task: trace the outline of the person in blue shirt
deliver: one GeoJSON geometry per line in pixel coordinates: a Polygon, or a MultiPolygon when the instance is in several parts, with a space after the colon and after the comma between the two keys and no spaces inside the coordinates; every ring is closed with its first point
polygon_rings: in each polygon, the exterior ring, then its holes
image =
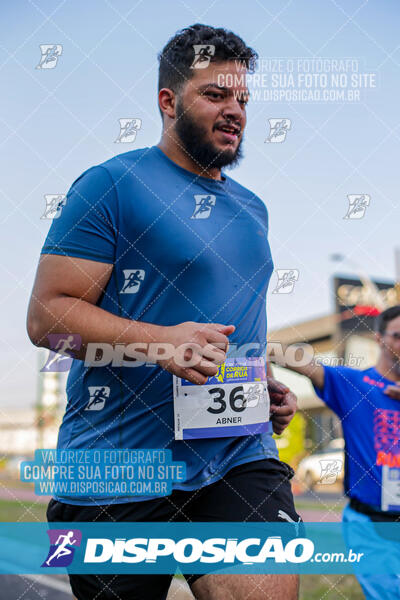
{"type": "MultiPolygon", "coordinates": [[[[57,495],[49,504],[47,520],[60,522],[109,520],[124,521],[301,521],[295,510],[290,485],[293,469],[280,461],[272,432],[281,433],[294,415],[297,399],[285,386],[265,377],[266,295],[273,266],[268,239],[268,212],[262,200],[221,171],[240,161],[248,95],[245,76],[255,65],[257,54],[232,32],[198,24],[176,33],[160,54],[158,103],[164,126],[159,144],[121,154],[85,171],[72,185],[59,218],[53,221],[44,244],[28,312],[28,332],[33,344],[50,348],[49,334],[79,334],[80,348],[75,352],[67,383],[68,402],[58,438],[58,449],[149,448],[172,450],[173,460],[186,463],[186,480],[175,483],[170,497],[134,496],[102,497],[57,495]],[[123,362],[98,365],[84,362],[97,345],[127,346],[123,362]],[[195,47],[205,44],[212,49],[205,60],[196,61],[195,47]],[[145,359],[138,365],[138,354],[127,353],[133,344],[145,359]],[[167,356],[158,350],[161,346],[177,350],[167,356]],[[264,382],[270,391],[270,410],[264,382]],[[237,356],[228,355],[229,343],[237,356]]],[[[186,576],[196,598],[246,597],[294,600],[299,592],[297,575],[228,575],[186,576]]],[[[166,598],[172,575],[108,576],[70,575],[73,591],[78,600],[110,598],[109,589],[121,600],[166,598]]]]}
{"type": "MultiPolygon", "coordinates": [[[[318,395],[340,418],[345,442],[345,468],[344,487],[350,503],[344,508],[343,519],[345,523],[376,521],[400,521],[400,305],[388,308],[377,317],[377,329],[376,338],[380,348],[379,360],[375,366],[364,370],[358,370],[345,366],[323,366],[316,361],[311,360],[301,366],[277,360],[271,356],[271,360],[310,378],[318,395]]],[[[400,599],[400,576],[396,574],[384,576],[377,574],[366,575],[358,574],[358,579],[368,600],[389,600],[400,599]]],[[[374,533],[368,541],[369,550],[373,549],[378,558],[388,544],[386,539],[374,533]]],[[[365,551],[366,540],[360,539],[358,551],[365,551]]],[[[355,539],[349,539],[348,543],[354,550],[355,539]]],[[[397,565],[400,573],[400,557],[397,565]]]]}

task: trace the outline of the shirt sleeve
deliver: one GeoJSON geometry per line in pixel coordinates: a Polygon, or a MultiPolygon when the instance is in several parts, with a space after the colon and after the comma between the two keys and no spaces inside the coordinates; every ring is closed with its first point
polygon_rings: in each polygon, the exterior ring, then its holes
{"type": "Polygon", "coordinates": [[[53,220],[40,254],[53,254],[76,257],[108,263],[114,263],[118,227],[117,222],[117,201],[114,183],[107,169],[101,166],[95,166],[84,172],[72,185],[66,197],[66,202],[61,211],[59,218],[53,220]]]}
{"type": "Polygon", "coordinates": [[[317,394],[324,402],[331,409],[340,417],[346,414],[351,403],[353,383],[350,379],[350,373],[352,370],[347,367],[338,366],[334,367],[324,366],[324,385],[322,389],[315,386],[314,387],[317,394]]]}

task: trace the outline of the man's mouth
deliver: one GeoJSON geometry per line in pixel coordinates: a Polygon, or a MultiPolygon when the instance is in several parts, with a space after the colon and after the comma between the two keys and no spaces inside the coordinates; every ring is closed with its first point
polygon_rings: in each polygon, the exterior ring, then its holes
{"type": "Polygon", "coordinates": [[[227,141],[231,142],[236,141],[239,137],[241,132],[241,128],[237,126],[229,124],[230,125],[224,124],[222,125],[215,126],[217,130],[223,133],[223,136],[226,140],[227,141]]]}

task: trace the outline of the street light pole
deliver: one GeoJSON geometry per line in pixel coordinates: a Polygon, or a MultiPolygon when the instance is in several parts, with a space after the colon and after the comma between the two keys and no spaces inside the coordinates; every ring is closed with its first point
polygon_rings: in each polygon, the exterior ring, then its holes
{"type": "Polygon", "coordinates": [[[396,291],[397,301],[400,305],[400,247],[396,247],[395,250],[395,287],[396,291]]]}

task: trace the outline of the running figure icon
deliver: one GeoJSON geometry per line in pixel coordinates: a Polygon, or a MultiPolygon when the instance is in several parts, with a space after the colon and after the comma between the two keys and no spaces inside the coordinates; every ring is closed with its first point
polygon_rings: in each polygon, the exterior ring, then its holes
{"type": "Polygon", "coordinates": [[[66,546],[75,544],[78,540],[74,539],[73,540],[74,532],[69,530],[68,534],[60,534],[55,543],[57,547],[55,551],[47,560],[45,564],[49,567],[51,561],[56,558],[60,558],[64,556],[72,554],[72,550],[66,546]]]}
{"type": "Polygon", "coordinates": [[[90,398],[88,403],[86,406],[85,410],[103,410],[105,403],[108,398],[110,394],[110,388],[107,386],[90,386],[89,389],[90,398]]]}
{"type": "Polygon", "coordinates": [[[74,335],[69,335],[65,338],[60,338],[56,345],[52,350],[55,352],[54,356],[45,366],[46,370],[49,370],[51,365],[56,362],[61,362],[62,360],[69,359],[73,356],[73,352],[70,354],[67,352],[76,349],[76,344],[72,343],[74,340],[74,335]]]}
{"type": "Polygon", "coordinates": [[[124,269],[124,274],[125,280],[122,288],[120,293],[135,293],[138,291],[141,284],[144,279],[145,274],[144,270],[140,269],[124,269]]]}
{"type": "Polygon", "coordinates": [[[196,203],[194,211],[190,219],[205,219],[209,217],[211,212],[211,209],[215,206],[216,202],[216,196],[212,194],[206,195],[195,195],[194,198],[196,203]]]}
{"type": "Polygon", "coordinates": [[[194,46],[195,56],[191,68],[203,68],[207,67],[210,63],[210,61],[215,52],[215,46],[211,45],[198,45],[198,47],[194,46]]]}

